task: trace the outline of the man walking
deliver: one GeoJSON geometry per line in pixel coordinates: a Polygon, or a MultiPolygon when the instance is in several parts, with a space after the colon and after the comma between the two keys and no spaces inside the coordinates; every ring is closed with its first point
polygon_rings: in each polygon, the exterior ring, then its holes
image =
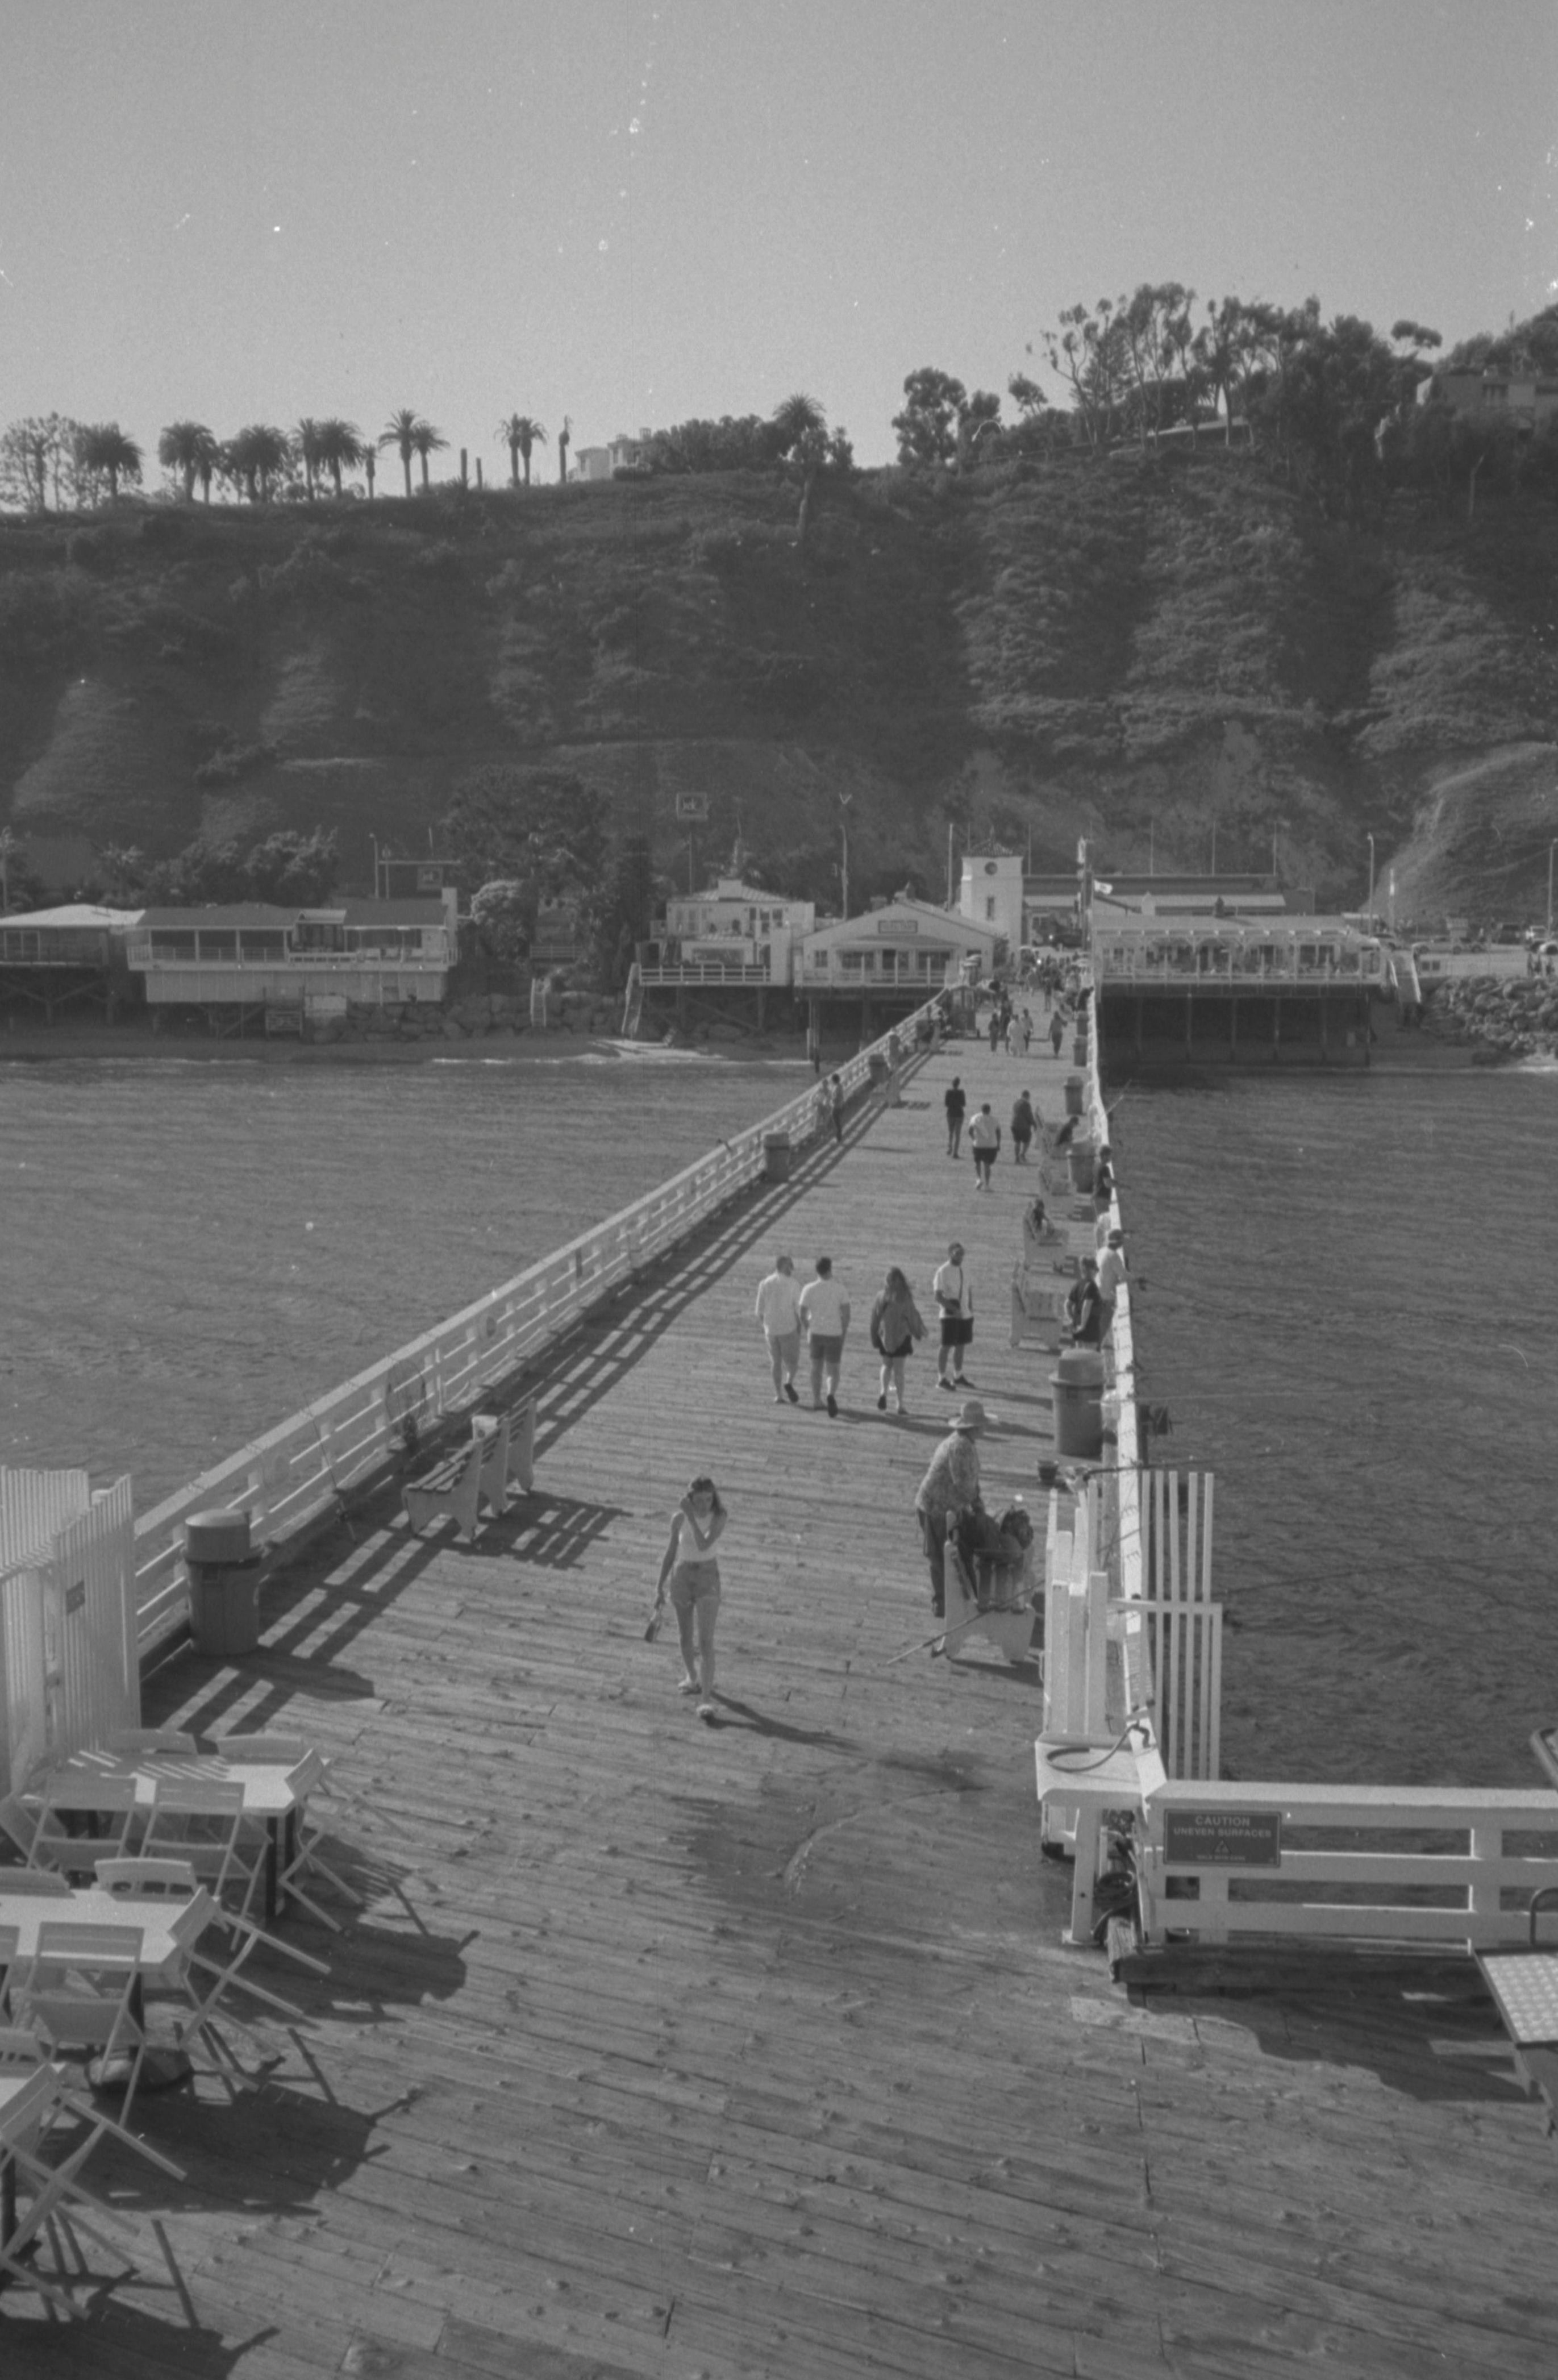
{"type": "Polygon", "coordinates": [[[1024,1089],[1013,1105],[1010,1123],[1014,1163],[1024,1166],[1028,1160],[1027,1153],[1035,1130],[1036,1113],[1029,1093],[1024,1089]]]}
{"type": "Polygon", "coordinates": [[[799,1288],[794,1280],[792,1260],[787,1253],[777,1256],[773,1271],[762,1281],[757,1291],[755,1314],[764,1330],[771,1364],[775,1403],[800,1402],[794,1383],[800,1354],[799,1288]]]}
{"type": "Polygon", "coordinates": [[[960,1077],[955,1075],[944,1098],[948,1124],[948,1155],[955,1160],[960,1155],[960,1142],[967,1102],[966,1094],[960,1086],[960,1077]]]}
{"type": "Polygon", "coordinates": [[[994,1117],[991,1103],[986,1100],[970,1128],[971,1148],[976,1171],[976,1188],[984,1192],[991,1189],[991,1173],[1001,1142],[1001,1129],[994,1117]]]}
{"type": "Polygon", "coordinates": [[[937,1447],[916,1493],[915,1509],[930,1575],[932,1610],[936,1617],[945,1617],[945,1566],[948,1528],[955,1514],[965,1509],[982,1510],[979,1458],[976,1441],[988,1418],[980,1401],[969,1398],[953,1419],[950,1433],[937,1447]]]}
{"type": "Polygon", "coordinates": [[[972,1289],[964,1267],[964,1247],[960,1241],[949,1243],[948,1259],[936,1271],[932,1281],[933,1292],[941,1318],[941,1342],[938,1355],[938,1385],[946,1390],[969,1386],[963,1371],[964,1349],[972,1341],[973,1330],[973,1305],[972,1289]]]}
{"type": "Polygon", "coordinates": [[[836,1072],[830,1076],[827,1087],[828,1111],[831,1116],[836,1143],[842,1144],[842,1123],[845,1103],[845,1096],[840,1075],[836,1072]]]}
{"type": "Polygon", "coordinates": [[[838,1415],[837,1395],[843,1347],[851,1311],[845,1287],[833,1279],[831,1259],[825,1256],[815,1258],[815,1279],[802,1290],[798,1302],[801,1323],[808,1335],[813,1410],[822,1409],[826,1378],[826,1406],[830,1418],[838,1415]]]}

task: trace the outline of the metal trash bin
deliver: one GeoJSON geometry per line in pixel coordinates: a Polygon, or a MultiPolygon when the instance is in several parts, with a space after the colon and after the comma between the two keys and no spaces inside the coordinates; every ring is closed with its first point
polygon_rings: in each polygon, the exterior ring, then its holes
{"type": "Polygon", "coordinates": [[[1084,1087],[1081,1077],[1074,1075],[1067,1078],[1064,1087],[1065,1113],[1069,1116],[1080,1117],[1084,1111],[1084,1087]]]}
{"type": "Polygon", "coordinates": [[[263,1556],[251,1550],[249,1515],[243,1510],[208,1512],[188,1516],[185,1524],[185,1558],[189,1579],[191,1632],[199,1652],[222,1658],[254,1651],[260,1640],[259,1592],[263,1556]]]}
{"type": "Polygon", "coordinates": [[[885,1053],[874,1050],[868,1054],[867,1064],[869,1082],[875,1087],[879,1088],[886,1085],[889,1076],[890,1069],[885,1053]]]}
{"type": "Polygon", "coordinates": [[[1091,1143],[1073,1140],[1068,1152],[1072,1187],[1080,1194],[1092,1194],[1095,1177],[1095,1150],[1091,1143]]]}
{"type": "Polygon", "coordinates": [[[1105,1372],[1103,1354],[1091,1349],[1069,1349],[1058,1357],[1056,1371],[1049,1376],[1054,1407],[1057,1456],[1098,1461],[1103,1450],[1103,1423],[1102,1405],[1105,1372]]]}
{"type": "Polygon", "coordinates": [[[765,1178],[770,1184],[789,1182],[791,1173],[792,1148],[788,1133],[777,1133],[765,1135],[765,1178]]]}

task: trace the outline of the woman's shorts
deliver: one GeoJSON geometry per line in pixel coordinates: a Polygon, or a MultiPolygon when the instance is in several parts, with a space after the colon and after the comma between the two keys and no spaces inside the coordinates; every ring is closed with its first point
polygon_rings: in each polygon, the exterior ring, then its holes
{"type": "Polygon", "coordinates": [[[673,1609],[684,1615],[691,1614],[698,1605],[718,1607],[720,1596],[720,1581],[718,1561],[709,1560],[678,1565],[670,1581],[669,1595],[673,1609]]]}
{"type": "Polygon", "coordinates": [[[973,1330],[972,1318],[944,1314],[941,1326],[941,1342],[942,1347],[958,1348],[972,1343],[973,1330]]]}
{"type": "Polygon", "coordinates": [[[838,1366],[841,1360],[843,1335],[820,1334],[814,1331],[810,1337],[811,1360],[815,1364],[838,1366]]]}

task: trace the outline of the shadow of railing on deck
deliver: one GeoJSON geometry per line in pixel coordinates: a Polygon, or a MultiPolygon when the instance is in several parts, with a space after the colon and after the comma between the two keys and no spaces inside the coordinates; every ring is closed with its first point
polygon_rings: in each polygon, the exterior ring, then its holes
{"type": "MultiPolygon", "coordinates": [[[[1349,1971],[1347,1951],[1337,1951],[1335,1989],[1307,1991],[1300,1980],[1286,1990],[1248,1996],[1147,1994],[1144,2004],[1152,2010],[1190,2017],[1223,2031],[1237,2025],[1267,2058],[1290,2062],[1369,2070],[1393,2092],[1420,2102],[1516,2106],[1527,2096],[1514,2073],[1505,2035],[1470,1961],[1423,1961],[1421,1976],[1407,1993],[1400,1981],[1349,1971]]],[[[1532,2107],[1534,2152],[1540,2109],[1532,2107]]]]}

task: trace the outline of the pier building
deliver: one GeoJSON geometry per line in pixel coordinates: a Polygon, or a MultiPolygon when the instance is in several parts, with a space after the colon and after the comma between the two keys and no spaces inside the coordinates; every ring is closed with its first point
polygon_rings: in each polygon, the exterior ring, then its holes
{"type": "Polygon", "coordinates": [[[1337,917],[1128,914],[1115,906],[1094,905],[1090,945],[1104,1048],[1112,1075],[1152,1065],[1368,1065],[1371,1042],[1371,1009],[1391,981],[1384,945],[1337,917]]]}
{"type": "Polygon", "coordinates": [[[457,953],[456,892],[450,885],[432,897],[378,901],[357,899],[305,908],[263,904],[155,909],[142,912],[127,939],[127,966],[141,977],[151,1010],[191,1009],[203,1013],[214,1030],[242,1031],[248,1023],[262,1022],[267,1029],[295,1030],[307,1020],[345,1015],[350,1006],[441,1003],[457,953]]]}
{"type": "Polygon", "coordinates": [[[51,1025],[61,1011],[79,1005],[100,1006],[110,1019],[132,993],[127,960],[127,941],[144,913],[88,903],[72,904],[0,917],[0,1007],[33,1015],[41,1011],[51,1025]]]}

